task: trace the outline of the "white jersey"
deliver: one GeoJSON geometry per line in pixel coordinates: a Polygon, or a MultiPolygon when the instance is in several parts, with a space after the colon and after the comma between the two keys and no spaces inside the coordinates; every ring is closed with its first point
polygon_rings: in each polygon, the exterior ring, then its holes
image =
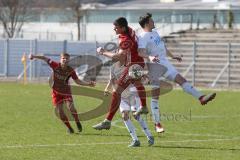
{"type": "Polygon", "coordinates": [[[176,76],[178,73],[178,72],[175,68],[168,60],[166,57],[167,53],[166,47],[163,41],[157,31],[153,30],[152,32],[147,32],[143,31],[143,32],[139,34],[138,43],[138,48],[143,48],[147,50],[147,54],[153,56],[158,56],[159,60],[160,60],[159,65],[160,66],[151,64],[153,63],[149,63],[147,64],[149,71],[149,75],[151,78],[152,85],[155,87],[160,85],[159,80],[160,79],[159,75],[162,75],[165,71],[165,73],[163,76],[168,79],[174,81],[176,76]],[[168,70],[164,71],[162,67],[162,69],[159,68],[163,66],[168,70]]]}
{"type": "Polygon", "coordinates": [[[166,57],[166,50],[165,45],[163,41],[158,33],[159,32],[157,32],[153,30],[152,32],[147,32],[143,31],[143,32],[139,34],[138,39],[138,48],[143,48],[147,50],[147,54],[153,56],[158,56],[160,60],[161,59],[165,59],[166,57]]]}

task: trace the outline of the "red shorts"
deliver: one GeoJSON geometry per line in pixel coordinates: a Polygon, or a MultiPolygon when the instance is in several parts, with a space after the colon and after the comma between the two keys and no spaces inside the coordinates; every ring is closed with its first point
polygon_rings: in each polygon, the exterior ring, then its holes
{"type": "Polygon", "coordinates": [[[52,102],[54,106],[58,106],[56,105],[61,104],[67,101],[68,102],[73,102],[73,99],[71,94],[61,94],[53,90],[52,91],[52,102]]]}

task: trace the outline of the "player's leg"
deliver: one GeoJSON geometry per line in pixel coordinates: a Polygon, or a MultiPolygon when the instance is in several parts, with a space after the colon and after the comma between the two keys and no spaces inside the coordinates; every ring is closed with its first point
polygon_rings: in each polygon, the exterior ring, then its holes
{"type": "Polygon", "coordinates": [[[147,137],[149,146],[152,146],[154,143],[154,138],[149,129],[147,124],[141,116],[142,115],[140,115],[135,116],[134,114],[134,118],[137,120],[141,127],[143,132],[144,132],[145,136],[147,137]]]}
{"type": "Polygon", "coordinates": [[[137,115],[142,114],[147,114],[148,112],[148,110],[146,102],[146,93],[145,88],[141,82],[140,80],[136,80],[135,82],[134,80],[134,85],[136,88],[137,94],[138,92],[138,97],[140,98],[140,102],[141,102],[140,106],[138,110],[135,114],[137,115]]]}
{"type": "Polygon", "coordinates": [[[132,122],[129,117],[130,107],[129,102],[128,104],[127,100],[122,99],[120,105],[120,111],[122,114],[122,118],[127,129],[132,139],[132,141],[130,145],[128,146],[131,147],[138,147],[140,146],[140,142],[137,136],[135,128],[132,122]]]}
{"type": "Polygon", "coordinates": [[[160,91],[160,87],[156,85],[153,85],[152,88],[152,93],[151,91],[152,96],[151,101],[151,106],[152,118],[154,122],[155,130],[155,131],[159,133],[163,133],[164,131],[164,129],[161,123],[160,122],[160,112],[159,105],[160,107],[159,101],[160,91]]]}
{"type": "Polygon", "coordinates": [[[134,95],[132,95],[132,98],[131,96],[129,101],[131,106],[131,110],[134,117],[138,122],[140,125],[142,129],[148,140],[149,147],[150,146],[154,144],[154,138],[151,133],[146,123],[142,118],[140,115],[134,115],[134,111],[135,113],[138,109],[140,104],[140,100],[138,96],[134,95]]]}
{"type": "Polygon", "coordinates": [[[185,92],[191,95],[200,101],[201,104],[203,105],[207,104],[207,103],[215,98],[216,94],[217,93],[211,93],[207,95],[204,95],[194,87],[188,82],[187,82],[185,78],[179,74],[177,74],[175,78],[175,82],[179,84],[183,89],[185,92]]]}
{"type": "Polygon", "coordinates": [[[79,119],[77,111],[74,105],[73,101],[66,101],[67,106],[71,113],[74,119],[79,132],[82,132],[82,126],[79,119]]]}
{"type": "Polygon", "coordinates": [[[131,105],[131,110],[135,119],[137,120],[140,125],[142,129],[142,130],[146,136],[147,137],[149,146],[153,145],[154,143],[154,138],[151,133],[149,129],[148,128],[147,123],[142,119],[141,115],[134,115],[134,112],[136,112],[138,107],[139,107],[139,101],[140,101],[138,97],[136,97],[135,104],[133,102],[131,105]]]}
{"type": "Polygon", "coordinates": [[[68,132],[71,133],[69,134],[74,133],[74,131],[70,124],[68,119],[64,111],[64,104],[62,103],[58,103],[57,105],[56,103],[56,108],[55,108],[61,120],[65,125],[68,129],[68,132]]]}
{"type": "Polygon", "coordinates": [[[152,117],[154,122],[155,130],[156,132],[160,133],[164,132],[164,130],[160,122],[160,111],[159,106],[160,106],[159,102],[160,90],[160,76],[167,72],[167,68],[159,64],[154,64],[150,63],[148,64],[149,74],[149,78],[152,88],[151,97],[152,95],[151,102],[151,107],[152,117]]]}
{"type": "Polygon", "coordinates": [[[178,72],[175,68],[170,62],[166,60],[166,61],[163,62],[164,64],[167,68],[168,69],[166,75],[167,79],[168,79],[175,82],[180,85],[185,92],[191,95],[200,101],[201,104],[203,105],[207,104],[207,103],[215,98],[216,94],[217,93],[213,93],[206,95],[203,94],[194,87],[180,74],[178,72]]]}
{"type": "Polygon", "coordinates": [[[65,107],[66,109],[66,104],[64,103],[64,99],[63,95],[57,93],[56,91],[52,90],[52,102],[55,107],[55,110],[56,114],[65,125],[68,129],[69,134],[70,133],[74,133],[74,131],[69,122],[68,118],[65,113],[64,110],[65,107]]]}
{"type": "Polygon", "coordinates": [[[128,68],[126,68],[123,72],[121,77],[119,79],[116,89],[112,94],[112,98],[108,113],[104,121],[98,124],[93,126],[94,129],[98,130],[107,129],[107,130],[111,128],[111,122],[118,109],[120,104],[121,96],[122,92],[132,83],[132,79],[129,79],[128,74],[128,68]]]}
{"type": "Polygon", "coordinates": [[[105,119],[105,120],[100,123],[93,126],[94,129],[99,130],[105,129],[107,130],[111,128],[111,122],[119,107],[120,103],[121,94],[124,90],[130,83],[131,82],[128,82],[117,86],[116,91],[115,90],[112,94],[112,98],[111,103],[109,109],[109,110],[105,119]]]}
{"type": "Polygon", "coordinates": [[[130,80],[125,81],[127,82],[119,83],[116,88],[117,89],[113,92],[112,97],[112,99],[108,114],[106,117],[107,120],[111,121],[113,118],[115,114],[119,107],[120,103],[121,96],[122,92],[129,86],[130,82],[131,84],[130,80]]]}

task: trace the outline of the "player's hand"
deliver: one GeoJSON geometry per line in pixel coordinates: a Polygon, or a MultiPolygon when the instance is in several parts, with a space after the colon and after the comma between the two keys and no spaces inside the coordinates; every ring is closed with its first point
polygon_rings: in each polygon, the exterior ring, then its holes
{"type": "Polygon", "coordinates": [[[104,96],[108,96],[110,93],[108,90],[104,90],[104,96]]]}
{"type": "Polygon", "coordinates": [[[149,56],[149,58],[150,62],[157,63],[161,62],[160,61],[160,60],[158,56],[149,56]]]}
{"type": "Polygon", "coordinates": [[[28,56],[30,60],[33,60],[34,58],[32,54],[28,54],[30,55],[28,56]]]}
{"type": "Polygon", "coordinates": [[[104,50],[105,51],[102,47],[98,47],[97,49],[97,53],[100,55],[103,55],[104,50]]]}
{"type": "Polygon", "coordinates": [[[174,59],[178,61],[179,62],[183,61],[182,60],[182,55],[178,56],[175,56],[171,58],[174,59]]]}
{"type": "Polygon", "coordinates": [[[97,84],[96,83],[95,81],[90,81],[88,86],[93,87],[97,84]]]}
{"type": "Polygon", "coordinates": [[[149,76],[146,74],[143,75],[141,80],[143,84],[149,84],[150,80],[149,76]]]}

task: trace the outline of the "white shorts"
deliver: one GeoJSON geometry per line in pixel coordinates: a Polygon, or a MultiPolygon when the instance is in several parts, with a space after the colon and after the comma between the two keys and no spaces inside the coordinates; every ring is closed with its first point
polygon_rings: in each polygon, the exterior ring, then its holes
{"type": "Polygon", "coordinates": [[[151,83],[152,86],[153,84],[153,87],[156,87],[160,85],[159,81],[162,76],[171,81],[174,81],[176,77],[177,73],[178,75],[179,73],[176,69],[168,60],[169,59],[160,59],[160,63],[159,64],[155,63],[148,63],[147,65],[149,72],[149,76],[151,83]]]}
{"type": "Polygon", "coordinates": [[[137,107],[135,101],[134,103],[133,98],[135,99],[135,97],[132,97],[131,96],[127,98],[121,98],[120,107],[120,112],[122,113],[124,111],[130,111],[128,112],[133,111],[131,112],[137,111],[137,107]]]}

